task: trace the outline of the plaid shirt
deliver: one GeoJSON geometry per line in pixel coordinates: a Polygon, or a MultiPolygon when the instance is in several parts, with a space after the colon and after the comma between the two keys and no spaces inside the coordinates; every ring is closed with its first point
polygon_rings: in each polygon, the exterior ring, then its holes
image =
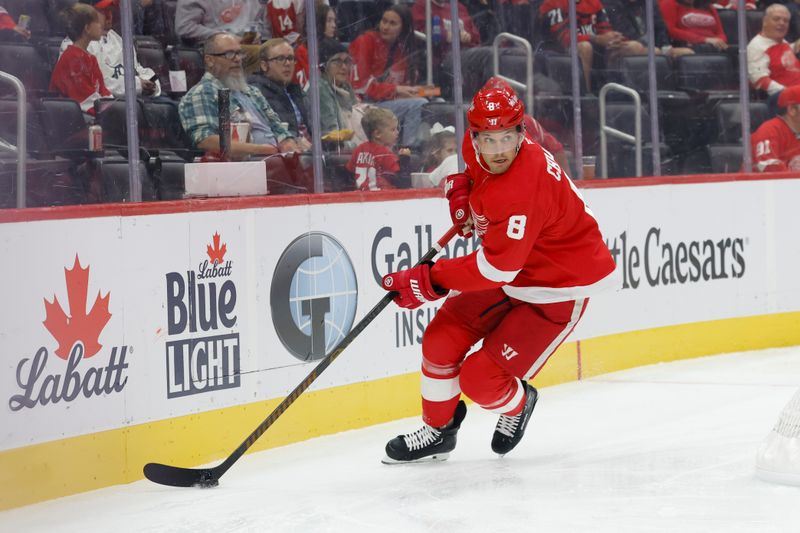
{"type": "MultiPolygon", "coordinates": [[[[219,135],[218,116],[218,103],[217,90],[224,88],[220,81],[207,71],[198,84],[191,88],[182,98],[179,105],[179,112],[182,125],[185,131],[189,134],[196,145],[208,137],[214,135],[219,135]]],[[[268,125],[279,142],[291,137],[290,133],[282,127],[279,116],[272,109],[259,90],[249,84],[243,93],[251,98],[256,107],[263,111],[265,118],[264,122],[268,125]]],[[[236,93],[231,90],[231,103],[230,108],[232,114],[243,106],[237,101],[236,93]]]]}

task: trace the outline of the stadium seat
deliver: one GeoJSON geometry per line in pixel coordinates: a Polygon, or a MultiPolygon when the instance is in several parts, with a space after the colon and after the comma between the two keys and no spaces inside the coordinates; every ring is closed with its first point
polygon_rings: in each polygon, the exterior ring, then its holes
{"type": "MultiPolygon", "coordinates": [[[[608,156],[608,177],[632,177],[636,175],[635,154],[635,145],[607,136],[608,156]]],[[[635,106],[630,103],[608,102],[606,106],[606,125],[633,136],[635,121],[635,106]]],[[[642,124],[642,176],[652,175],[652,149],[649,112],[642,108],[641,118],[642,124]]],[[[662,160],[666,158],[669,152],[668,146],[661,144],[660,148],[662,160]]],[[[601,164],[602,153],[600,154],[597,165],[601,164]]],[[[597,175],[600,175],[600,166],[598,166],[597,175]]]]}
{"type": "MultiPolygon", "coordinates": [[[[629,56],[620,58],[620,84],[630,87],[640,92],[649,92],[649,80],[648,57],[645,55],[641,56],[629,56]]],[[[675,79],[668,57],[660,55],[655,56],[656,91],[676,91],[675,79]]]]}
{"type": "Polygon", "coordinates": [[[74,100],[63,98],[43,98],[40,100],[42,123],[44,130],[44,138],[50,151],[56,154],[65,156],[85,154],[89,148],[88,127],[78,103],[74,100]]]}
{"type": "MultiPolygon", "coordinates": [[[[127,148],[127,125],[126,104],[125,100],[119,99],[102,98],[95,101],[94,105],[96,121],[103,129],[103,143],[105,147],[112,148],[127,148]]],[[[140,131],[145,128],[146,125],[142,103],[138,98],[137,101],[137,124],[140,131]]]]}
{"type": "Polygon", "coordinates": [[[713,173],[735,173],[741,171],[743,147],[738,145],[711,145],[707,148],[709,156],[711,171],[713,173]]]}
{"type": "Polygon", "coordinates": [[[181,122],[177,104],[171,101],[161,100],[145,100],[143,104],[146,123],[144,127],[139,129],[142,133],[140,140],[143,147],[158,150],[169,150],[188,160],[201,153],[194,149],[192,141],[183,129],[181,122]]]}
{"type": "MultiPolygon", "coordinates": [[[[44,138],[42,125],[38,111],[29,102],[26,106],[26,126],[27,130],[26,139],[27,144],[26,149],[29,157],[40,159],[49,159],[48,146],[44,138]]],[[[16,99],[0,99],[0,138],[10,144],[16,146],[17,144],[17,115],[18,105],[16,99]]]]}
{"type": "Polygon", "coordinates": [[[338,192],[351,191],[355,190],[355,181],[353,175],[345,166],[350,158],[350,154],[326,153],[324,156],[324,168],[323,166],[324,178],[325,192],[338,192]]]}
{"type": "Polygon", "coordinates": [[[157,171],[152,176],[155,183],[157,199],[162,200],[178,200],[183,199],[185,191],[185,167],[186,161],[181,158],[171,154],[167,154],[160,157],[157,171]]]}
{"type": "MultiPolygon", "coordinates": [[[[75,175],[75,166],[72,161],[63,159],[54,160],[28,160],[26,170],[26,207],[40,207],[81,204],[86,202],[86,196],[83,184],[75,175]]],[[[10,208],[16,206],[16,158],[0,157],[0,208],[10,208]]]]}
{"type": "Polygon", "coordinates": [[[154,36],[148,35],[133,35],[134,45],[138,51],[139,48],[158,48],[163,50],[163,45],[154,36]]]}
{"type": "MultiPolygon", "coordinates": [[[[20,79],[24,85],[28,94],[46,92],[49,85],[51,71],[47,61],[32,44],[0,43],[0,71],[8,73],[20,79]]],[[[8,83],[2,83],[0,87],[0,96],[14,94],[13,90],[8,83]]]]}
{"type": "Polygon", "coordinates": [[[186,72],[187,84],[187,89],[196,85],[205,73],[205,63],[201,51],[196,48],[181,46],[174,46],[170,48],[169,53],[173,59],[177,59],[177,62],[181,69],[186,72]]]}
{"type": "Polygon", "coordinates": [[[748,33],[748,39],[750,39],[756,35],[761,31],[762,27],[762,20],[765,12],[761,10],[753,10],[749,11],[746,11],[746,17],[748,33]]]}
{"type": "Polygon", "coordinates": [[[40,42],[39,46],[41,54],[47,61],[50,71],[52,72],[60,56],[60,50],[63,39],[62,37],[51,37],[40,42]]]}
{"type": "MultiPolygon", "coordinates": [[[[571,60],[570,56],[563,54],[548,53],[544,57],[544,67],[547,75],[559,85],[563,94],[570,95],[572,90],[572,73],[571,60]]],[[[582,86],[582,93],[584,88],[582,86]]]]}
{"type": "MultiPolygon", "coordinates": [[[[102,188],[102,203],[130,201],[130,183],[128,173],[128,160],[118,156],[111,156],[96,161],[97,169],[101,178],[102,188]]],[[[143,201],[152,201],[156,199],[156,194],[153,182],[143,162],[139,163],[139,175],[141,183],[143,201]]]]}
{"type": "MultiPolygon", "coordinates": [[[[717,106],[717,123],[719,130],[716,141],[721,144],[730,143],[735,143],[741,140],[741,107],[739,102],[720,102],[717,106]]],[[[753,133],[769,116],[768,105],[764,102],[752,102],[749,104],[750,120],[750,129],[753,133]]]]}
{"type": "Polygon", "coordinates": [[[724,54],[694,54],[682,56],[676,59],[677,88],[685,90],[706,93],[738,93],[738,77],[729,57],[724,54]]]}
{"type": "Polygon", "coordinates": [[[169,69],[164,51],[160,44],[155,40],[155,46],[150,46],[151,42],[143,45],[137,42],[136,46],[137,58],[139,62],[142,66],[153,70],[161,83],[162,93],[169,93],[169,69]]]}

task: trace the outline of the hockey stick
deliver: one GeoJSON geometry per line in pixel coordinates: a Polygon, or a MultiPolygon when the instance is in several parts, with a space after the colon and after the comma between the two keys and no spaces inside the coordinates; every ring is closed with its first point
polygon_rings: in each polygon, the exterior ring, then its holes
{"type": "MultiPolygon", "coordinates": [[[[306,377],[238,447],[218,466],[211,468],[185,468],[155,463],[145,464],[143,471],[146,478],[153,482],[164,485],[182,487],[212,487],[218,485],[219,480],[227,471],[273,424],[371,322],[390,304],[397,293],[389,292],[366,314],[339,343],[306,377]]],[[[458,227],[453,225],[420,260],[417,264],[432,260],[458,232],[458,227]]]]}

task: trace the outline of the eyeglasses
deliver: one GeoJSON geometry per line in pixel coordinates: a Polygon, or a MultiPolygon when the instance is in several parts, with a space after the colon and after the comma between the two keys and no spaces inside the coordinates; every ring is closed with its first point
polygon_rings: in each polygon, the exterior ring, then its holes
{"type": "Polygon", "coordinates": [[[271,62],[276,62],[286,64],[293,63],[296,61],[296,57],[292,55],[293,56],[277,56],[272,58],[266,59],[266,61],[271,62]]]}
{"type": "Polygon", "coordinates": [[[340,58],[336,58],[329,60],[330,63],[348,66],[352,66],[353,64],[353,59],[351,58],[342,59],[340,58]]]}
{"type": "Polygon", "coordinates": [[[208,55],[218,57],[224,57],[229,60],[240,59],[243,57],[243,52],[240,50],[233,50],[229,51],[216,53],[209,53],[205,55],[208,55]]]}

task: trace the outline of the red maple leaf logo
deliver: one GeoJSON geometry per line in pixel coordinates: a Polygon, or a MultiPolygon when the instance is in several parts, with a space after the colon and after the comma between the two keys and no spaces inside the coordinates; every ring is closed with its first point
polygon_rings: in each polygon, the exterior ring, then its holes
{"type": "Polygon", "coordinates": [[[220,247],[220,236],[217,232],[213,236],[213,245],[207,245],[207,253],[211,262],[213,263],[222,264],[224,260],[224,256],[227,251],[226,244],[223,243],[220,247]]]}
{"type": "Polygon", "coordinates": [[[90,312],[86,314],[86,307],[88,287],[89,268],[81,268],[77,254],[72,270],[65,268],[65,274],[70,316],[65,313],[54,294],[52,303],[44,299],[46,317],[43,323],[45,327],[60,344],[55,352],[59,357],[66,360],[76,342],[82,342],[84,347],[84,358],[88,358],[98,353],[102,346],[98,342],[99,336],[111,317],[108,308],[110,293],[102,297],[98,294],[90,312]]]}

